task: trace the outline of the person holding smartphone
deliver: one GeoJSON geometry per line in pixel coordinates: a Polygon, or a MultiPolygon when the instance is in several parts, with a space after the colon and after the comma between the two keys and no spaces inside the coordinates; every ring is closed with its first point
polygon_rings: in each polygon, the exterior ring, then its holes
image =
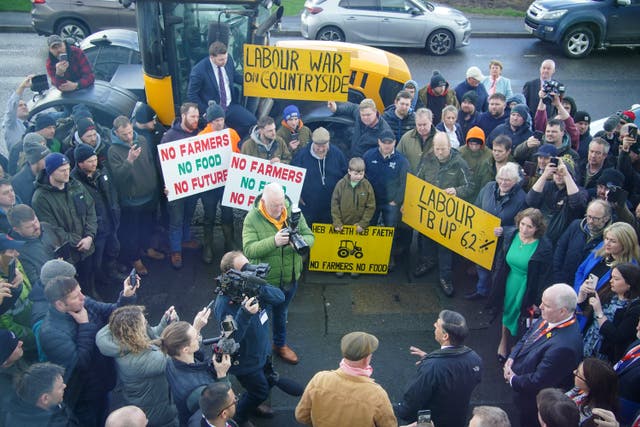
{"type": "Polygon", "coordinates": [[[47,73],[53,85],[63,92],[69,92],[93,86],[95,79],[90,63],[81,49],[69,44],[58,35],[53,34],[47,38],[47,42],[49,54],[46,63],[47,73]]]}

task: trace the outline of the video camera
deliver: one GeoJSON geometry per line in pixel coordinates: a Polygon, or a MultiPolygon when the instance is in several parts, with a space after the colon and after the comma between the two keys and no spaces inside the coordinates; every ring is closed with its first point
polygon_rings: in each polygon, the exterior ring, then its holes
{"type": "Polygon", "coordinates": [[[242,271],[232,269],[219,275],[216,279],[218,285],[214,291],[218,294],[228,296],[234,303],[242,303],[245,297],[250,298],[255,297],[257,298],[261,285],[267,284],[265,278],[270,270],[270,266],[265,263],[255,265],[251,264],[245,265],[242,271]]]}
{"type": "Polygon", "coordinates": [[[230,335],[237,330],[237,325],[234,319],[231,315],[227,315],[223,320],[220,325],[222,333],[219,337],[202,340],[202,345],[211,345],[217,362],[221,362],[223,355],[227,354],[233,357],[237,354],[240,348],[240,344],[235,341],[230,335]]]}
{"type": "Polygon", "coordinates": [[[298,227],[301,216],[301,211],[298,206],[294,206],[291,210],[291,215],[288,222],[287,227],[283,227],[282,230],[286,230],[289,234],[289,242],[292,247],[298,254],[303,256],[309,253],[310,248],[302,236],[299,232],[298,227]]]}
{"type": "Polygon", "coordinates": [[[546,104],[550,104],[552,101],[552,95],[557,95],[561,96],[565,93],[566,89],[565,85],[556,80],[548,80],[543,82],[542,91],[546,94],[542,101],[546,104]]]}

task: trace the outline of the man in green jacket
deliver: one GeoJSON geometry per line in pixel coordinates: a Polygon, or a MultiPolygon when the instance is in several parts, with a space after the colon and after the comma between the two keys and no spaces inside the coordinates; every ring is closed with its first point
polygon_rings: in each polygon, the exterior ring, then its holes
{"type": "MultiPolygon", "coordinates": [[[[286,362],[292,364],[298,364],[298,356],[286,343],[286,327],[288,307],[296,292],[300,275],[303,267],[302,257],[290,244],[290,229],[295,228],[292,222],[292,209],[290,201],[285,199],[284,191],[281,185],[277,183],[271,183],[266,186],[262,195],[257,198],[253,208],[246,216],[243,227],[243,251],[252,264],[267,263],[272,267],[266,278],[270,284],[277,286],[283,291],[285,298],[284,303],[273,306],[273,350],[286,362]]],[[[314,236],[301,213],[297,228],[299,234],[307,245],[311,246],[314,242],[314,236]]]]}

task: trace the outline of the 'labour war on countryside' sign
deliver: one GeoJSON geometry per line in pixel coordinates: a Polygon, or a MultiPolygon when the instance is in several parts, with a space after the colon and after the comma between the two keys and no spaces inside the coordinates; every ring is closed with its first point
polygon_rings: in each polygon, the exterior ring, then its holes
{"type": "Polygon", "coordinates": [[[497,244],[497,238],[494,234],[494,228],[500,227],[500,219],[477,207],[457,197],[449,195],[440,189],[408,173],[404,203],[403,222],[435,241],[481,266],[487,269],[491,269],[497,244]]]}
{"type": "Polygon", "coordinates": [[[346,52],[336,52],[321,50],[286,48],[270,46],[244,45],[244,63],[243,90],[245,95],[259,97],[329,101],[327,100],[347,101],[349,82],[351,73],[350,66],[350,54],[346,52]]]}
{"type": "Polygon", "coordinates": [[[306,173],[306,169],[283,163],[272,163],[268,160],[237,153],[233,153],[230,160],[228,178],[223,196],[222,205],[245,210],[251,209],[258,195],[262,193],[266,185],[272,182],[277,182],[283,186],[286,194],[294,205],[298,204],[306,173]]]}
{"type": "Polygon", "coordinates": [[[223,130],[161,144],[157,147],[166,188],[168,192],[167,199],[171,201],[216,188],[225,185],[227,178],[227,171],[232,151],[229,130],[223,130]]]}
{"type": "Polygon", "coordinates": [[[342,231],[336,231],[331,224],[313,223],[312,228],[315,238],[314,244],[311,249],[309,261],[309,270],[316,271],[353,273],[362,274],[387,274],[389,258],[393,239],[394,227],[379,227],[375,226],[367,227],[361,234],[357,233],[355,226],[343,226],[342,231]]]}

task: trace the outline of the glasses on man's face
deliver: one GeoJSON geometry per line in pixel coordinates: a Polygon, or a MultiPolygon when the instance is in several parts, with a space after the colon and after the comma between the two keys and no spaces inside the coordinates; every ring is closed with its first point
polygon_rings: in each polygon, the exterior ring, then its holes
{"type": "Polygon", "coordinates": [[[575,369],[573,372],[574,376],[586,383],[586,379],[582,376],[579,373],[578,369],[575,369]]]}
{"type": "Polygon", "coordinates": [[[219,412],[218,416],[219,416],[226,410],[237,404],[239,400],[238,396],[234,396],[234,399],[232,403],[225,407],[219,412]]]}

